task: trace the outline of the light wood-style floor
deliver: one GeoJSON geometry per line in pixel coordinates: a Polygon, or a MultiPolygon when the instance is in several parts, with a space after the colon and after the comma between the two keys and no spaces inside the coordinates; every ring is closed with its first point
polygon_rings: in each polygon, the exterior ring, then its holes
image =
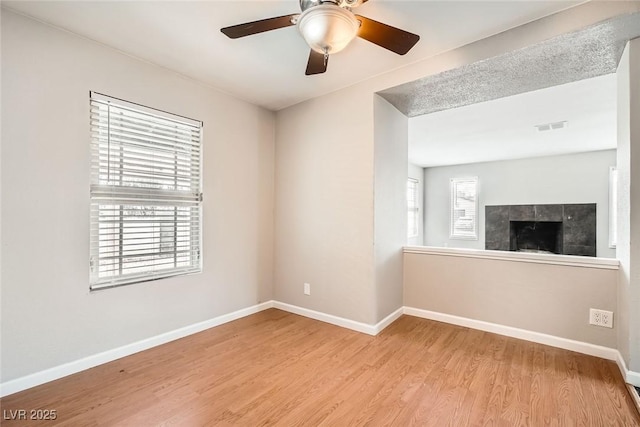
{"type": "MultiPolygon", "coordinates": [[[[105,425],[141,426],[162,425],[188,426],[217,425],[345,426],[349,425],[518,426],[639,426],[640,419],[614,362],[511,338],[403,315],[376,338],[273,309],[261,313],[4,398],[0,402],[3,411],[22,409],[56,409],[56,421],[42,421],[40,425],[100,426],[105,425]]],[[[32,421],[13,422],[4,420],[2,426],[29,425],[32,421]]]]}

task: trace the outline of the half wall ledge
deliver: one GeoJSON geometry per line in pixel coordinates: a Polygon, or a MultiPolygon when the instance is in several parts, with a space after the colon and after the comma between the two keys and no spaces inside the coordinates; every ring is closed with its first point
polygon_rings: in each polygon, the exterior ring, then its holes
{"type": "Polygon", "coordinates": [[[568,255],[544,254],[521,252],[513,252],[489,250],[484,250],[460,248],[449,248],[425,246],[405,246],[402,253],[410,253],[432,255],[488,259],[517,262],[547,264],[569,266],[615,270],[619,270],[619,263],[618,259],[608,258],[588,257],[568,255]]]}

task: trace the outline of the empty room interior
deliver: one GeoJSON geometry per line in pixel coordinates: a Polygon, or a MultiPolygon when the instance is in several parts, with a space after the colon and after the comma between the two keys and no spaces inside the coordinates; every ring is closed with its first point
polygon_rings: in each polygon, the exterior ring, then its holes
{"type": "Polygon", "coordinates": [[[603,425],[640,427],[640,1],[389,1],[385,0],[171,1],[1,1],[0,291],[0,401],[2,425],[399,425],[603,425]]]}

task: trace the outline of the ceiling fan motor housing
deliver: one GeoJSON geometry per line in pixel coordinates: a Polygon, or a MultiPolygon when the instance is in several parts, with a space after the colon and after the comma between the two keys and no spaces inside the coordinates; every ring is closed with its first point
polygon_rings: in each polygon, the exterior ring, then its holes
{"type": "Polygon", "coordinates": [[[353,13],[346,9],[333,4],[323,4],[309,8],[304,11],[299,18],[297,24],[299,30],[309,47],[315,51],[326,55],[338,52],[346,47],[349,43],[357,34],[360,24],[353,13]]]}
{"type": "Polygon", "coordinates": [[[313,7],[318,6],[324,4],[334,4],[340,7],[346,7],[353,8],[358,6],[365,2],[365,0],[299,0],[301,12],[313,7]]]}

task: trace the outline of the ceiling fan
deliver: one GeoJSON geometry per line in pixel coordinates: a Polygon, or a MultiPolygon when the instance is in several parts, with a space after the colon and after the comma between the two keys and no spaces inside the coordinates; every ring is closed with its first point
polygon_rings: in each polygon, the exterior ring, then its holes
{"type": "Polygon", "coordinates": [[[260,20],[222,28],[220,32],[233,39],[295,25],[311,49],[305,74],[309,75],[320,74],[326,72],[329,55],[336,53],[343,49],[357,36],[400,55],[406,54],[420,39],[417,35],[353,13],[352,10],[368,0],[299,0],[302,13],[282,16],[260,20]]]}

